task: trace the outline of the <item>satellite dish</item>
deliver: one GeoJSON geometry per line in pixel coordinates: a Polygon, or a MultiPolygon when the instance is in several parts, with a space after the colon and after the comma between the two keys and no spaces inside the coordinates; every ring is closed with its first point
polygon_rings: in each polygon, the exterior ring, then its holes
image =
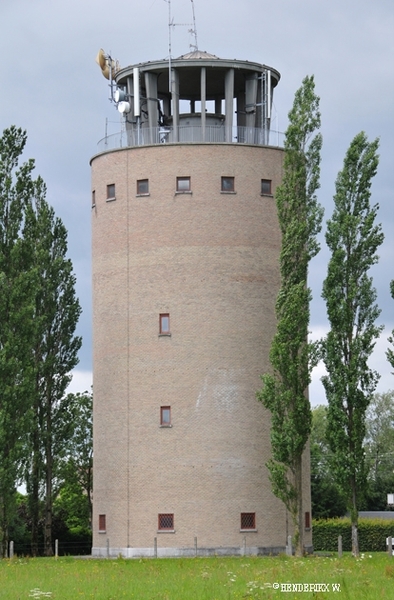
{"type": "Polygon", "coordinates": [[[111,59],[110,55],[106,55],[103,49],[100,49],[96,57],[96,61],[98,65],[99,65],[103,75],[106,79],[110,79],[110,66],[112,71],[113,76],[119,69],[118,63],[111,59]]]}
{"type": "Polygon", "coordinates": [[[114,94],[114,99],[116,103],[118,103],[124,101],[126,98],[126,94],[124,90],[117,88],[114,94]]]}
{"type": "Polygon", "coordinates": [[[130,112],[131,108],[130,102],[122,101],[118,103],[118,111],[123,114],[126,114],[130,112]]]}

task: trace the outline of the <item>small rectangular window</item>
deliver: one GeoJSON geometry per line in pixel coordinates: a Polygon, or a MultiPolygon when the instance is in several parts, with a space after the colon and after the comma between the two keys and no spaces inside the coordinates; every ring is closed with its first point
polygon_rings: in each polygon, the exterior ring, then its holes
{"type": "Polygon", "coordinates": [[[164,313],[166,314],[160,314],[159,319],[159,333],[169,335],[170,333],[170,324],[169,317],[170,317],[168,313],[164,313]]]}
{"type": "Polygon", "coordinates": [[[256,529],[256,524],[255,513],[241,513],[241,530],[254,529],[252,530],[256,529]]]}
{"type": "Polygon", "coordinates": [[[224,192],[234,192],[235,190],[235,178],[233,177],[221,177],[221,191],[224,192]]]}
{"type": "Polygon", "coordinates": [[[176,182],[176,191],[179,192],[187,192],[191,191],[191,181],[190,177],[177,177],[176,182]]]}
{"type": "Polygon", "coordinates": [[[107,200],[111,200],[115,199],[115,184],[108,184],[107,187],[107,200]]]}
{"type": "Polygon", "coordinates": [[[92,208],[95,207],[96,204],[95,199],[95,190],[93,190],[92,193],[92,208]]]}
{"type": "Polygon", "coordinates": [[[174,530],[174,514],[171,514],[165,513],[163,514],[159,514],[158,517],[158,530],[162,531],[169,530],[174,530]]]}
{"type": "Polygon", "coordinates": [[[137,180],[137,195],[148,195],[149,193],[149,180],[147,179],[140,179],[142,180],[137,180]]]}
{"type": "Polygon", "coordinates": [[[264,195],[272,195],[272,182],[271,180],[263,179],[261,181],[261,194],[264,195]]]}
{"type": "Polygon", "coordinates": [[[104,514],[100,514],[99,517],[99,532],[105,532],[106,530],[106,515],[104,514]]]}
{"type": "Polygon", "coordinates": [[[310,512],[305,512],[305,528],[306,530],[310,529],[311,526],[310,521],[310,512]]]}
{"type": "Polygon", "coordinates": [[[170,426],[171,424],[171,407],[169,406],[164,406],[160,407],[160,424],[163,426],[170,426]]]}

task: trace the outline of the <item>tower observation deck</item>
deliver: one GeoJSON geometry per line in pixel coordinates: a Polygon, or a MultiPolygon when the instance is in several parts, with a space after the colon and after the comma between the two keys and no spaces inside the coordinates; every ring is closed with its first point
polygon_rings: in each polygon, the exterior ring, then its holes
{"type": "Polygon", "coordinates": [[[121,132],[106,137],[99,142],[99,150],[129,146],[178,142],[246,143],[279,146],[283,137],[277,132],[270,132],[273,92],[280,78],[279,73],[270,67],[249,61],[223,60],[207,52],[195,51],[170,61],[154,61],[127,67],[117,72],[115,76],[119,97],[126,100],[130,112],[126,114],[125,127],[121,132]]]}
{"type": "MultiPolygon", "coordinates": [[[[249,61],[223,60],[207,53],[193,52],[171,61],[153,61],[127,67],[114,73],[114,99],[124,118],[122,133],[106,137],[91,160],[92,184],[92,213],[94,449],[93,556],[189,556],[219,554],[266,554],[284,551],[292,526],[283,504],[273,495],[266,464],[270,457],[270,414],[256,399],[256,391],[261,388],[260,375],[270,370],[269,351],[276,330],[275,303],[280,284],[279,261],[281,238],[275,201],[276,189],[282,179],[284,153],[270,127],[272,96],[280,75],[272,68],[249,61]]],[[[311,550],[309,462],[305,456],[303,493],[306,550],[311,550]]]]}

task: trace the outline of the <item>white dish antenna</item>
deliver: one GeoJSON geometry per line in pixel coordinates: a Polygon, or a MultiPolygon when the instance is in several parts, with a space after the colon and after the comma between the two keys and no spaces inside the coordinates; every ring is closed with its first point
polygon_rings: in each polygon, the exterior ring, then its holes
{"type": "Polygon", "coordinates": [[[122,114],[128,114],[131,110],[131,106],[129,102],[125,101],[120,101],[118,104],[118,111],[122,114]]]}

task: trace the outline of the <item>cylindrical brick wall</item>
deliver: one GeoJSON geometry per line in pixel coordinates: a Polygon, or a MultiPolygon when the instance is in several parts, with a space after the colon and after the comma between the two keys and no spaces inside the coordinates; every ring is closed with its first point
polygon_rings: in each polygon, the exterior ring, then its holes
{"type": "MultiPolygon", "coordinates": [[[[275,301],[279,286],[280,235],[274,197],[261,194],[261,179],[272,180],[272,194],[282,179],[282,149],[234,144],[168,144],[130,148],[99,154],[92,159],[92,188],[96,202],[92,210],[93,248],[94,412],[94,482],[93,553],[105,555],[107,542],[113,555],[119,551],[127,556],[150,555],[157,537],[158,554],[178,555],[192,550],[196,536],[198,547],[208,552],[231,552],[244,545],[266,551],[284,548],[289,527],[284,506],[272,493],[265,464],[270,456],[270,416],[254,395],[261,386],[260,375],[269,369],[269,350],[275,330],[275,301]],[[241,531],[241,513],[255,513],[255,530],[241,531]],[[173,530],[158,530],[158,514],[173,514],[173,530]],[[190,193],[176,193],[176,177],[190,177],[190,193]],[[169,314],[171,335],[160,335],[159,314],[169,314]],[[171,407],[171,428],[160,425],[160,408],[171,407]],[[234,193],[221,192],[221,177],[234,177],[234,193]],[[149,179],[149,195],[137,195],[137,180],[149,179]],[[115,200],[107,200],[107,186],[115,183],[115,200]],[[105,530],[99,531],[99,515],[105,515],[105,530]]],[[[310,510],[310,499],[307,493],[305,511],[310,510]]]]}

